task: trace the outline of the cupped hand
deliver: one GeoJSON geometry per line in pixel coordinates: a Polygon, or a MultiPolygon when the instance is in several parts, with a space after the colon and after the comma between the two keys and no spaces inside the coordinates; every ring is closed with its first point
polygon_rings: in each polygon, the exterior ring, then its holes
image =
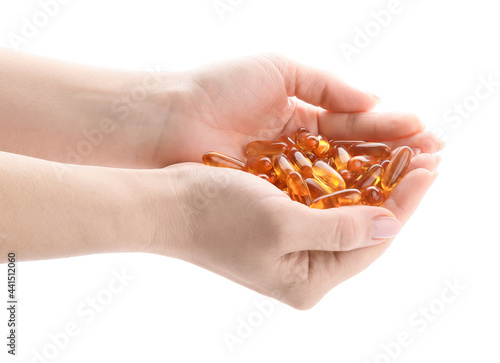
{"type": "MultiPolygon", "coordinates": [[[[199,68],[186,74],[186,93],[171,113],[175,117],[165,125],[163,151],[170,157],[167,164],[190,161],[199,162],[206,151],[219,151],[240,159],[244,159],[244,145],[255,139],[271,140],[282,134],[293,135],[297,128],[304,126],[314,133],[320,133],[331,139],[354,139],[384,141],[392,147],[408,145],[417,151],[406,176],[381,207],[357,206],[323,210],[314,210],[291,200],[273,185],[250,174],[230,169],[213,168],[198,164],[182,163],[166,168],[175,171],[180,190],[178,206],[186,242],[179,245],[171,255],[195,263],[265,295],[270,296],[300,309],[310,308],[335,286],[365,269],[386,250],[401,227],[415,210],[434,179],[439,158],[432,155],[442,147],[439,141],[433,134],[424,131],[421,121],[412,114],[369,112],[378,101],[375,96],[348,86],[332,75],[296,63],[275,55],[262,55],[199,68]]],[[[154,247],[157,253],[168,254],[161,242],[154,247]]]]}
{"type": "Polygon", "coordinates": [[[244,159],[244,146],[252,140],[271,140],[284,133],[290,136],[300,127],[304,126],[314,133],[321,133],[331,138],[393,141],[418,148],[425,153],[433,153],[439,149],[438,139],[428,132],[422,132],[423,126],[418,118],[411,114],[369,112],[379,102],[377,97],[349,86],[330,73],[320,71],[273,54],[267,54],[207,65],[182,74],[182,93],[171,104],[168,119],[162,132],[160,152],[164,159],[164,165],[189,161],[200,162],[203,154],[208,151],[218,151],[240,159],[244,159]]]}
{"type": "MultiPolygon", "coordinates": [[[[176,191],[176,199],[153,214],[161,216],[163,211],[175,209],[166,222],[160,218],[156,239],[148,251],[185,260],[214,272],[260,293],[274,298],[299,309],[307,309],[315,305],[328,291],[366,268],[386,250],[397,233],[416,208],[435,177],[436,158],[427,154],[419,154],[412,162],[411,171],[393,191],[391,196],[382,207],[355,206],[321,210],[312,209],[291,199],[270,183],[248,173],[233,169],[209,167],[198,163],[180,163],[167,168],[174,183],[168,185],[168,189],[176,191]]],[[[162,200],[161,196],[156,195],[155,200],[162,200]]]]}

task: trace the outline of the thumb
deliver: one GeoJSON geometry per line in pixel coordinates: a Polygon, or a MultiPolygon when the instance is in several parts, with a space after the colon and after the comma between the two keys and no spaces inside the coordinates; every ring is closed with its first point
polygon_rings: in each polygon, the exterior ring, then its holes
{"type": "Polygon", "coordinates": [[[280,72],[284,80],[288,96],[293,96],[315,106],[319,106],[329,111],[336,112],[360,112],[372,110],[380,100],[378,97],[370,93],[359,90],[348,85],[333,74],[298,63],[284,57],[272,54],[268,54],[264,57],[269,59],[276,67],[280,72]]]}
{"type": "Polygon", "coordinates": [[[294,242],[290,244],[294,251],[311,250],[334,251],[348,251],[381,243],[396,236],[401,231],[401,224],[389,210],[380,207],[364,206],[351,206],[324,210],[310,209],[304,209],[300,216],[296,214],[300,220],[290,224],[297,228],[302,227],[300,231],[295,231],[294,242]],[[308,228],[303,228],[305,223],[308,228]]]}

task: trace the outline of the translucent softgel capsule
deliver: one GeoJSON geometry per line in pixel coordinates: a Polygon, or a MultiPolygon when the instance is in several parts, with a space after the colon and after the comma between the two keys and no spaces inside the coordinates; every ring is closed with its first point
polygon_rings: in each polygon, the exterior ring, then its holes
{"type": "Polygon", "coordinates": [[[202,159],[204,163],[209,166],[231,168],[246,171],[246,167],[244,163],[239,160],[224,154],[217,152],[208,152],[203,155],[202,159]]]}
{"type": "Polygon", "coordinates": [[[313,200],[325,195],[329,194],[329,190],[328,190],[320,183],[311,178],[307,178],[306,177],[305,182],[309,190],[311,197],[313,200]]]}
{"type": "Polygon", "coordinates": [[[381,178],[383,172],[383,168],[378,164],[371,167],[366,173],[360,176],[354,183],[353,188],[357,189],[361,191],[368,187],[377,185],[381,178]]]}
{"type": "Polygon", "coordinates": [[[318,141],[318,145],[314,150],[315,155],[319,157],[325,157],[327,156],[330,149],[330,145],[327,138],[321,135],[317,135],[318,141]]]}
{"type": "Polygon", "coordinates": [[[356,174],[362,174],[372,166],[376,164],[377,164],[378,160],[376,157],[365,155],[361,155],[363,156],[357,156],[353,157],[348,161],[347,165],[347,169],[356,174]]]}
{"type": "Polygon", "coordinates": [[[362,194],[362,198],[365,203],[366,204],[374,206],[378,206],[382,204],[384,202],[385,198],[383,191],[379,188],[375,186],[369,186],[364,190],[362,194]]]}
{"type": "Polygon", "coordinates": [[[295,171],[291,171],[287,176],[287,190],[289,194],[292,199],[297,201],[308,206],[311,204],[311,198],[308,187],[307,187],[305,182],[299,173],[295,171]]]}
{"type": "Polygon", "coordinates": [[[273,167],[271,159],[269,157],[262,155],[251,155],[249,156],[248,156],[246,164],[249,170],[255,174],[266,174],[272,171],[273,167]]]}
{"type": "Polygon", "coordinates": [[[362,143],[351,146],[349,150],[352,156],[356,156],[365,155],[373,156],[379,159],[384,159],[390,156],[391,150],[389,146],[385,144],[381,143],[376,143],[369,142],[365,143],[362,143]]]}
{"type": "Polygon", "coordinates": [[[346,148],[342,147],[343,146],[335,145],[331,150],[331,161],[333,161],[329,164],[334,164],[337,170],[343,170],[348,168],[348,163],[351,158],[351,157],[346,148]]]}
{"type": "Polygon", "coordinates": [[[279,180],[280,180],[284,183],[286,183],[286,179],[288,175],[289,174],[293,171],[295,171],[295,170],[288,159],[284,154],[280,153],[274,155],[272,160],[273,162],[273,167],[276,174],[279,180]]]}
{"type": "Polygon", "coordinates": [[[315,150],[318,146],[319,145],[319,141],[318,137],[309,132],[306,128],[300,128],[297,132],[295,137],[295,141],[298,147],[304,151],[311,152],[315,150]]]}
{"type": "Polygon", "coordinates": [[[412,149],[406,146],[403,146],[398,149],[390,163],[388,165],[384,173],[381,183],[382,188],[386,191],[392,191],[394,188],[400,181],[403,177],[410,163],[412,156],[412,149]]]}
{"type": "Polygon", "coordinates": [[[285,153],[287,148],[287,144],[283,142],[277,141],[254,141],[249,143],[246,147],[246,151],[247,155],[260,155],[271,156],[277,153],[285,153]]]}
{"type": "Polygon", "coordinates": [[[354,189],[347,189],[326,195],[316,199],[311,203],[310,207],[317,209],[326,209],[339,207],[344,206],[348,206],[357,204],[361,199],[361,194],[358,190],[354,189]]]}
{"type": "Polygon", "coordinates": [[[339,173],[324,161],[319,159],[313,163],[312,172],[314,178],[322,184],[332,193],[347,188],[344,180],[339,173]]]}
{"type": "Polygon", "coordinates": [[[303,154],[299,149],[294,148],[289,151],[287,155],[289,160],[295,168],[295,169],[299,171],[304,178],[308,178],[312,177],[312,163],[310,159],[303,154]]]}

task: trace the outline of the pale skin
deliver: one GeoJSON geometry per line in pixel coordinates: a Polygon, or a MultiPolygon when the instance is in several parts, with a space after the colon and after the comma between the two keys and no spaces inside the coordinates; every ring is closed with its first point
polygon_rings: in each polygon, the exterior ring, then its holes
{"type": "Polygon", "coordinates": [[[411,114],[370,112],[378,102],[378,97],[351,87],[332,75],[272,54],[243,58],[176,73],[155,73],[106,70],[2,50],[0,56],[0,194],[0,261],[5,263],[8,251],[15,251],[18,260],[46,259],[109,252],[148,252],[181,259],[201,266],[258,292],[275,298],[298,309],[310,308],[335,286],[365,269],[387,249],[398,232],[415,210],[435,178],[439,157],[434,155],[443,145],[435,136],[425,131],[419,119],[411,114]],[[412,160],[409,172],[382,207],[355,206],[328,210],[314,210],[291,200],[273,185],[250,174],[236,170],[210,167],[200,164],[202,154],[212,149],[243,159],[243,145],[254,139],[272,139],[283,133],[290,135],[301,125],[330,138],[380,140],[394,147],[406,144],[420,152],[412,160]],[[100,129],[102,120],[111,125],[84,154],[75,151],[88,134],[100,129]],[[76,154],[81,165],[69,166],[76,154]]]}

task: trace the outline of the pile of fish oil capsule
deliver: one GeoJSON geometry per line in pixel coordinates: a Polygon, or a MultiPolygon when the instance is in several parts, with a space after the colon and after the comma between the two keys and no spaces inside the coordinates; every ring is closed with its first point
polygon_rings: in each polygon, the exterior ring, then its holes
{"type": "Polygon", "coordinates": [[[287,194],[291,199],[304,204],[312,208],[323,209],[361,204],[376,206],[381,205],[387,198],[389,194],[404,176],[413,155],[412,149],[404,145],[392,151],[389,146],[383,143],[348,140],[329,140],[323,136],[310,133],[306,128],[299,128],[293,139],[285,135],[279,136],[275,141],[253,141],[246,145],[246,162],[234,158],[217,152],[208,152],[203,155],[203,162],[210,166],[232,168],[252,173],[276,186],[287,194]]]}

